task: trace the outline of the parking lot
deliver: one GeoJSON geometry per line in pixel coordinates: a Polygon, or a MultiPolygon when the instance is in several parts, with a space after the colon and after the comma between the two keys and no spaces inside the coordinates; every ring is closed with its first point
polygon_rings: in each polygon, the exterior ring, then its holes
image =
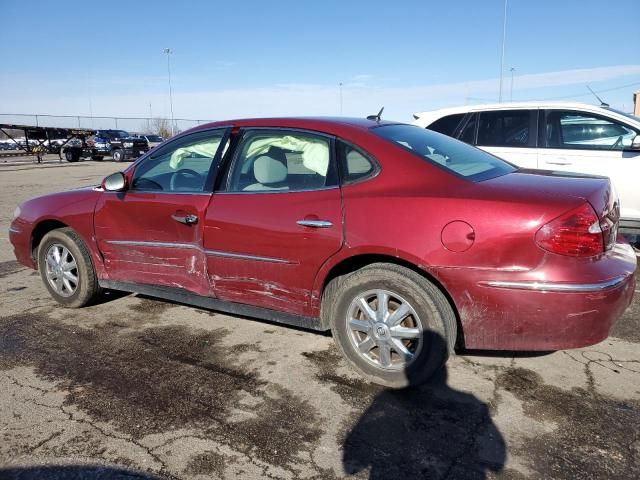
{"type": "Polygon", "coordinates": [[[29,159],[9,159],[0,163],[0,478],[276,478],[281,479],[382,478],[640,478],[640,296],[619,322],[608,340],[588,348],[541,354],[460,351],[428,386],[397,392],[363,382],[340,358],[330,336],[207,311],[140,296],[109,293],[101,304],[78,310],[61,309],[48,295],[37,273],[15,262],[7,231],[15,205],[31,196],[96,183],[122,166],[111,161],[60,163],[54,157],[37,166],[29,159]]]}

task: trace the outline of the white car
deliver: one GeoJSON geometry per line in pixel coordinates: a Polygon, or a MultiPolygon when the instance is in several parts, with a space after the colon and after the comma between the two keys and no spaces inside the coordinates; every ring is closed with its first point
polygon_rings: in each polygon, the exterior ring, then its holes
{"type": "Polygon", "coordinates": [[[418,113],[414,114],[415,124],[453,137],[478,147],[523,168],[573,172],[606,176],[610,178],[619,196],[621,213],[620,231],[631,237],[640,238],[640,118],[607,107],[571,102],[524,102],[466,106],[418,113]]]}
{"type": "Polygon", "coordinates": [[[146,140],[148,145],[150,149],[156,147],[161,144],[164,140],[163,138],[158,135],[150,134],[140,134],[142,135],[137,135],[138,138],[141,138],[146,140]]]}

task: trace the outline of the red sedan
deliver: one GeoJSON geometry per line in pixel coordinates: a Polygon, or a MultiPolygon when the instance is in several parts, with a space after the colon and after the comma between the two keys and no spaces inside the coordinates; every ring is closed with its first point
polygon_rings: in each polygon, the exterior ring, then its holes
{"type": "Polygon", "coordinates": [[[18,261],[39,270],[46,288],[57,301],[72,308],[90,304],[103,288],[137,292],[188,304],[318,330],[331,330],[338,348],[356,369],[373,381],[394,387],[424,381],[443,363],[456,345],[473,349],[550,350],[584,346],[601,341],[631,301],[635,286],[636,259],[632,248],[617,237],[619,205],[608,179],[549,172],[525,171],[470,146],[419,127],[383,121],[351,119],[256,119],[213,123],[185,132],[147,153],[127,169],[107,177],[101,185],[31,199],[18,208],[9,233],[18,261]]]}

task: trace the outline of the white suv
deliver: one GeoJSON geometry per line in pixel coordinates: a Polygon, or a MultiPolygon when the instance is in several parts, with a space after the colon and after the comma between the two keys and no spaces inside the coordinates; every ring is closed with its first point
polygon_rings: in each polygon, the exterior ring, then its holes
{"type": "Polygon", "coordinates": [[[453,137],[476,146],[523,168],[576,172],[610,177],[620,199],[621,214],[620,231],[637,240],[640,235],[640,118],[607,107],[565,102],[528,102],[524,103],[507,103],[458,107],[414,114],[415,124],[453,137]]]}

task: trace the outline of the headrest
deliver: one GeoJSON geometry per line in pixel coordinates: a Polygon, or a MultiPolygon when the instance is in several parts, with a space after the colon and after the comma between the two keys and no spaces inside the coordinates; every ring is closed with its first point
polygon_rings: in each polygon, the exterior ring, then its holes
{"type": "Polygon", "coordinates": [[[267,155],[261,155],[255,161],[253,167],[254,175],[257,181],[262,184],[273,184],[283,182],[287,176],[287,167],[281,162],[267,155]]]}

